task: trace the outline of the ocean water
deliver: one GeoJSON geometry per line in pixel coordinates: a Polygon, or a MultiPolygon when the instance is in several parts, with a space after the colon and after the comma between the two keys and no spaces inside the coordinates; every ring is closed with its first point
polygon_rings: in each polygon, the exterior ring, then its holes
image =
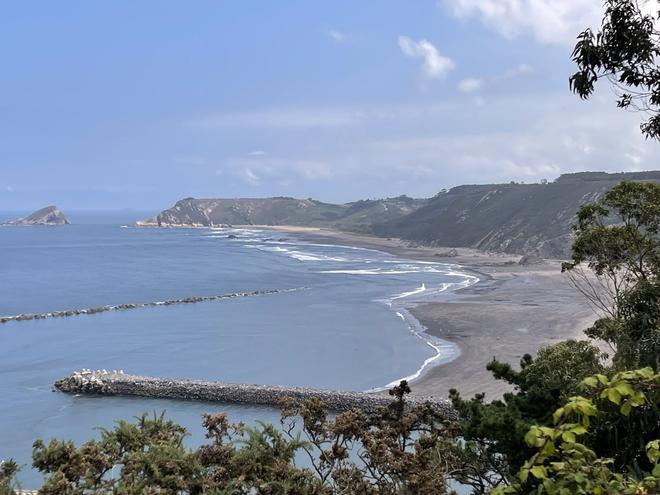
{"type": "MultiPolygon", "coordinates": [[[[85,440],[95,435],[94,427],[111,427],[115,419],[129,419],[146,411],[163,411],[189,429],[191,446],[202,441],[201,413],[224,410],[236,421],[278,421],[278,411],[268,408],[129,398],[75,397],[52,391],[52,382],[79,368],[123,369],[130,374],[361,390],[383,388],[403,378],[415,379],[427,369],[457,356],[458,348],[428,336],[404,308],[477,281],[456,266],[406,260],[373,250],[306,242],[298,235],[258,229],[140,229],[123,227],[141,216],[133,214],[73,214],[74,225],[63,227],[0,227],[0,316],[126,303],[147,302],[257,290],[290,289],[284,293],[183,305],[164,306],[55,319],[12,322],[0,326],[0,459],[11,457],[29,467],[32,442],[38,438],[85,440]]],[[[36,486],[40,476],[26,467],[21,478],[27,488],[36,486]]]]}

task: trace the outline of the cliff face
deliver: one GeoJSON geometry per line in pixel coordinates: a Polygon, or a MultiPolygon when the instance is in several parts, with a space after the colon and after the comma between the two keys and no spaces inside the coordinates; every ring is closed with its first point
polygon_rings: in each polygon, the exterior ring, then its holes
{"type": "Polygon", "coordinates": [[[291,225],[325,227],[348,231],[369,233],[385,237],[395,237],[426,245],[449,247],[467,247],[518,254],[537,253],[546,257],[565,257],[569,255],[576,212],[583,204],[596,201],[622,180],[652,181],[660,183],[660,171],[612,174],[600,172],[588,172],[563,175],[552,183],[536,184],[516,184],[466,185],[456,187],[427,200],[413,199],[405,196],[376,200],[368,200],[340,205],[290,198],[240,199],[183,199],[171,208],[160,213],[157,217],[136,223],[143,226],[218,226],[226,224],[249,225],[291,225]]]}
{"type": "Polygon", "coordinates": [[[8,221],[3,223],[6,225],[67,225],[71,223],[64,213],[55,206],[48,206],[38,210],[23,218],[8,221]]]}
{"type": "Polygon", "coordinates": [[[580,206],[597,200],[622,180],[660,181],[660,172],[648,172],[617,174],[595,173],[564,174],[554,182],[545,184],[518,184],[472,185],[456,187],[431,199],[427,205],[410,214],[390,222],[385,222],[372,227],[377,235],[399,237],[428,245],[456,247],[469,247],[499,252],[524,253],[536,252],[547,257],[565,257],[569,254],[572,241],[572,226],[576,219],[575,215],[580,206]]]}

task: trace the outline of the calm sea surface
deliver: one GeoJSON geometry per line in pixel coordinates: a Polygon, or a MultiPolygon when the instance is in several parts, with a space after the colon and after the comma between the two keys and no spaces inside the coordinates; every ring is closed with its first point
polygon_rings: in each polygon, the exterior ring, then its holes
{"type": "MultiPolygon", "coordinates": [[[[74,397],[51,391],[53,382],[79,368],[124,369],[126,373],[214,380],[366,390],[385,386],[404,377],[414,378],[429,367],[455,356],[456,348],[425,335],[403,307],[475,281],[450,265],[409,261],[377,251],[305,242],[295,235],[256,229],[149,229],[121,228],[142,216],[126,214],[72,214],[74,225],[63,227],[0,227],[0,316],[114,304],[154,301],[255,290],[297,289],[286,293],[195,304],[166,306],[0,325],[0,459],[12,457],[29,466],[32,441],[54,437],[82,441],[95,435],[95,426],[111,427],[114,419],[129,419],[145,411],[163,411],[191,430],[191,446],[203,439],[200,422],[202,412],[226,410],[235,421],[278,420],[278,411],[268,408],[139,399],[74,397]]],[[[21,478],[28,488],[38,483],[38,476],[26,468],[21,478]]]]}

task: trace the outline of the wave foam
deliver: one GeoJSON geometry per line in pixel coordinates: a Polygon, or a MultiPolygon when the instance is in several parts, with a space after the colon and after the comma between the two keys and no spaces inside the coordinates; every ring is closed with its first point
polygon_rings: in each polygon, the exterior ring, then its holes
{"type": "Polygon", "coordinates": [[[417,273],[445,273],[444,271],[432,268],[421,267],[417,267],[413,265],[401,265],[400,267],[396,267],[391,269],[387,268],[352,269],[339,269],[323,270],[318,273],[340,274],[359,275],[393,275],[417,273]]]}
{"type": "Polygon", "coordinates": [[[421,293],[425,292],[427,290],[426,286],[423,282],[422,285],[418,288],[411,291],[401,293],[392,297],[391,300],[395,300],[404,298],[421,293]]]}

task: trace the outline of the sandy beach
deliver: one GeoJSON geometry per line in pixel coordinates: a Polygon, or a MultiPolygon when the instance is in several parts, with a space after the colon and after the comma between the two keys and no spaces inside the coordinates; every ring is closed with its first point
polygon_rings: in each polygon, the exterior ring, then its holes
{"type": "Polygon", "coordinates": [[[286,227],[274,227],[278,230],[303,234],[310,241],[349,245],[376,249],[410,259],[459,264],[462,269],[479,277],[478,284],[445,295],[443,301],[420,304],[409,309],[430,334],[455,343],[461,348],[461,355],[451,362],[432,368],[412,385],[414,394],[446,398],[449,390],[455,387],[464,397],[484,392],[489,400],[500,396],[509,388],[502,382],[494,379],[484,366],[493,358],[517,365],[524,354],[535,354],[539,347],[570,338],[584,338],[583,332],[597,317],[584,298],[560,271],[561,260],[545,260],[539,263],[519,265],[520,256],[488,253],[459,247],[457,256],[448,256],[450,249],[412,246],[405,241],[312,228],[286,227]]]}

